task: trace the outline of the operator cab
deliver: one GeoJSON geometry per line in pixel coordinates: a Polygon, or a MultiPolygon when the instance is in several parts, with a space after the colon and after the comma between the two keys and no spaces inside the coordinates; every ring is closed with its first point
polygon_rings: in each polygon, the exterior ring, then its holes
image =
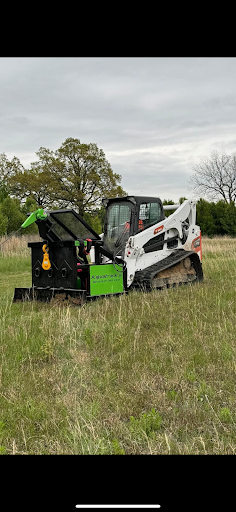
{"type": "Polygon", "coordinates": [[[121,256],[129,236],[135,235],[153,225],[159,222],[165,218],[164,212],[161,200],[158,198],[138,196],[126,196],[126,197],[103,199],[103,204],[106,210],[104,225],[104,239],[103,237],[104,248],[113,253],[120,253],[121,256]]]}

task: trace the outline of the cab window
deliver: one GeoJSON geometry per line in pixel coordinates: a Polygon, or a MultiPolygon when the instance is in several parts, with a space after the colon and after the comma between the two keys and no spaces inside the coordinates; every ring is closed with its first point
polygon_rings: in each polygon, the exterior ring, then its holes
{"type": "Polygon", "coordinates": [[[123,244],[129,236],[130,228],[131,207],[131,203],[121,201],[117,203],[111,203],[107,210],[107,220],[106,227],[104,231],[104,243],[107,248],[112,252],[116,249],[117,245],[114,244],[123,244]]]}
{"type": "Polygon", "coordinates": [[[145,202],[140,204],[139,217],[138,228],[138,232],[139,232],[161,221],[161,207],[159,203],[151,203],[147,202],[146,204],[145,202]]]}

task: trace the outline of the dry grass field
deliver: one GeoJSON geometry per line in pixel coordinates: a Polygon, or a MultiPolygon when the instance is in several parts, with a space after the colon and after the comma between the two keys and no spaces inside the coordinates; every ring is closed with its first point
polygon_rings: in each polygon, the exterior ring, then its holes
{"type": "Polygon", "coordinates": [[[30,250],[27,246],[27,237],[20,237],[5,243],[0,249],[0,454],[236,454],[236,448],[236,268],[235,264],[236,240],[227,238],[203,239],[203,261],[204,281],[200,284],[151,293],[132,292],[124,296],[101,299],[81,307],[72,307],[55,304],[31,303],[11,304],[15,286],[31,286],[30,250]]]}

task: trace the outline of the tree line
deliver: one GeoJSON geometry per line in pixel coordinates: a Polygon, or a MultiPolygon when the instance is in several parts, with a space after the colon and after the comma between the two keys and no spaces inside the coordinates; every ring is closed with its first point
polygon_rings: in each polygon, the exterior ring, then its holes
{"type": "MultiPolygon", "coordinates": [[[[40,207],[47,209],[75,208],[79,213],[91,226],[98,233],[102,233],[103,214],[100,200],[104,197],[119,197],[127,195],[120,184],[121,175],[114,173],[102,150],[98,148],[96,144],[81,144],[79,139],[67,138],[58,150],[54,151],[41,147],[37,153],[38,161],[32,162],[29,169],[25,169],[16,156],[10,161],[4,153],[0,154],[0,236],[10,234],[19,229],[29,213],[40,207]]],[[[207,236],[222,235],[236,236],[236,154],[228,155],[214,151],[208,158],[202,159],[201,163],[193,167],[194,172],[191,178],[190,188],[200,195],[207,197],[211,201],[201,198],[196,201],[197,223],[201,229],[202,234],[207,236]]],[[[38,233],[37,226],[33,224],[24,230],[24,233],[38,233]]],[[[174,201],[164,199],[162,204],[174,204],[174,201]]],[[[186,198],[181,197],[179,201],[180,205],[186,198]]],[[[172,211],[166,211],[166,216],[170,215],[172,211]]]]}
{"type": "MultiPolygon", "coordinates": [[[[196,223],[200,226],[202,234],[211,237],[215,235],[221,236],[226,235],[236,238],[236,208],[233,202],[229,204],[221,200],[216,203],[201,199],[196,202],[196,223]]],[[[25,203],[21,203],[19,199],[11,197],[6,191],[0,190],[0,236],[4,235],[8,235],[19,229],[21,225],[27,217],[27,214],[37,209],[38,205],[35,200],[29,197],[26,199],[25,203]]],[[[102,233],[103,214],[101,209],[92,214],[88,212],[83,215],[85,219],[98,233],[102,233]]],[[[38,233],[37,225],[33,224],[24,230],[24,234],[34,234],[38,233]]],[[[174,204],[174,201],[164,199],[162,204],[174,204]]],[[[173,211],[165,211],[166,216],[170,215],[173,211]]],[[[182,198],[180,198],[180,204],[182,198]]]]}

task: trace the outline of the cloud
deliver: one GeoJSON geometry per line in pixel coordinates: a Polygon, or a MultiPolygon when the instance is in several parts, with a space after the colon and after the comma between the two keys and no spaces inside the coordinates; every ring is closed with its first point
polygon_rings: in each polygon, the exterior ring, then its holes
{"type": "Polygon", "coordinates": [[[179,158],[174,156],[170,157],[169,155],[162,153],[156,155],[150,152],[136,153],[129,156],[128,161],[126,155],[114,156],[112,160],[113,164],[112,167],[117,173],[119,169],[122,179],[122,183],[125,190],[130,194],[156,196],[161,197],[161,199],[173,198],[176,202],[182,196],[189,195],[187,184],[188,174],[186,169],[179,158]]]}
{"type": "Polygon", "coordinates": [[[5,119],[5,122],[8,123],[14,123],[24,125],[24,124],[28,124],[30,121],[27,117],[23,116],[17,116],[13,117],[10,117],[5,119]]]}
{"type": "Polygon", "coordinates": [[[122,175],[122,186],[134,194],[139,188],[149,195],[154,189],[177,200],[179,195],[186,195],[186,177],[190,177],[192,168],[201,156],[206,156],[214,149],[235,150],[236,110],[235,83],[236,79],[236,58],[10,58],[0,58],[0,153],[5,152],[10,159],[16,154],[26,167],[36,159],[35,153],[41,146],[56,150],[68,136],[78,138],[84,143],[94,142],[103,149],[114,171],[122,175]]]}

